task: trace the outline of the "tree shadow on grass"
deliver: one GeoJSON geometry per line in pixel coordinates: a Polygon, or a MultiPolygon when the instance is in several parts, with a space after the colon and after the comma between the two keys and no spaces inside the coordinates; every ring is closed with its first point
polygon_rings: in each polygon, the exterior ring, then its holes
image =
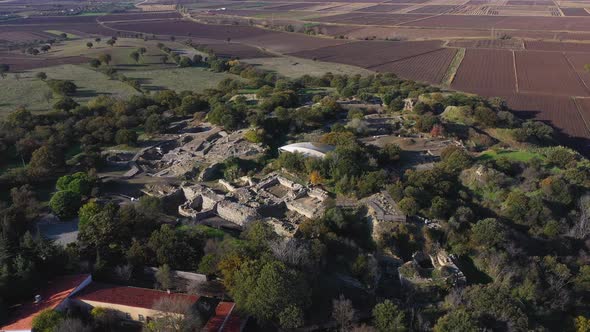
{"type": "Polygon", "coordinates": [[[88,98],[95,97],[99,95],[111,95],[111,93],[107,92],[99,92],[95,90],[89,89],[85,89],[81,90],[78,90],[75,96],[78,97],[84,98],[88,98]]]}

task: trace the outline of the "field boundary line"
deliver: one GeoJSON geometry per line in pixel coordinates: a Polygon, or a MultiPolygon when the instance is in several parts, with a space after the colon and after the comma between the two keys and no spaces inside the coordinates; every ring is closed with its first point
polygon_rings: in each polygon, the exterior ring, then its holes
{"type": "Polygon", "coordinates": [[[590,123],[587,122],[582,112],[581,107],[577,101],[577,99],[576,97],[572,97],[573,99],[573,101],[576,107],[576,110],[578,114],[582,120],[588,132],[589,134],[590,132],[590,123]]]}
{"type": "Polygon", "coordinates": [[[458,49],[445,74],[443,77],[442,82],[443,85],[451,86],[452,82],[453,82],[460,67],[465,57],[467,49],[463,48],[458,49]]]}
{"type": "Polygon", "coordinates": [[[442,47],[434,50],[429,51],[405,57],[403,57],[399,59],[388,61],[381,63],[365,67],[367,68],[365,69],[370,69],[376,67],[401,61],[407,60],[416,57],[436,52],[441,50],[448,49],[443,47],[442,47]]]}
{"type": "Polygon", "coordinates": [[[518,93],[520,92],[519,89],[518,79],[517,68],[515,52],[516,51],[512,50],[513,64],[514,73],[515,77],[515,89],[516,93],[518,93]]]}
{"type": "Polygon", "coordinates": [[[585,87],[586,91],[590,94],[590,89],[586,83],[584,81],[579,74],[575,69],[575,67],[571,62],[568,57],[567,57],[565,52],[562,52],[562,56],[564,57],[570,68],[574,73],[581,84],[585,87]]]}

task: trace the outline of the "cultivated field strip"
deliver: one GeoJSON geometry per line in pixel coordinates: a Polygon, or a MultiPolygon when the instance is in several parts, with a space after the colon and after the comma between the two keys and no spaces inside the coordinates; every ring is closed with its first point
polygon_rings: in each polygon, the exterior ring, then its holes
{"type": "Polygon", "coordinates": [[[449,47],[472,48],[483,49],[497,49],[516,50],[520,50],[524,49],[524,44],[522,40],[516,39],[509,39],[505,40],[499,39],[483,39],[481,40],[453,40],[448,42],[447,45],[449,47]]]}
{"type": "Polygon", "coordinates": [[[401,77],[417,81],[426,82],[433,84],[440,84],[444,77],[450,64],[453,60],[457,51],[456,49],[444,48],[424,54],[411,57],[407,59],[397,61],[369,68],[378,72],[392,72],[401,77]]]}
{"type": "Polygon", "coordinates": [[[561,10],[565,16],[590,16],[590,13],[583,8],[563,8],[562,6],[561,10]]]}
{"type": "Polygon", "coordinates": [[[578,112],[579,110],[580,115],[583,119],[586,127],[589,132],[590,132],[590,98],[576,98],[575,101],[578,107],[578,112]]]}
{"type": "MultiPolygon", "coordinates": [[[[570,144],[575,145],[581,142],[587,142],[590,138],[590,134],[573,98],[566,96],[554,96],[534,94],[522,94],[516,94],[503,96],[506,100],[510,108],[514,110],[517,115],[526,118],[532,118],[549,123],[560,130],[560,134],[565,134],[564,140],[568,140],[570,144]]],[[[588,146],[579,148],[587,149],[588,146]]]]}
{"type": "Polygon", "coordinates": [[[513,68],[513,57],[512,52],[507,50],[467,49],[462,62],[458,69],[451,86],[456,89],[466,91],[479,92],[486,91],[485,95],[497,95],[516,92],[516,77],[513,68]]]}
{"type": "Polygon", "coordinates": [[[149,12],[142,13],[122,14],[114,14],[101,16],[95,19],[100,22],[125,21],[130,21],[153,20],[178,19],[183,17],[177,12],[157,12],[153,13],[149,12]]]}
{"type": "Polygon", "coordinates": [[[392,12],[406,8],[410,6],[411,5],[397,4],[381,4],[379,5],[378,5],[357,9],[356,12],[378,13],[388,12],[392,12]]]}
{"type": "Polygon", "coordinates": [[[493,28],[511,30],[522,30],[529,31],[533,30],[548,31],[572,31],[585,32],[590,31],[590,18],[584,17],[543,17],[495,16],[476,16],[456,15],[438,15],[415,22],[401,23],[400,26],[407,26],[441,28],[461,28],[482,29],[489,30],[493,28]]]}
{"type": "Polygon", "coordinates": [[[349,43],[349,41],[323,38],[315,38],[302,34],[288,33],[266,30],[248,26],[209,25],[186,21],[156,21],[147,23],[143,22],[115,23],[104,24],[115,30],[120,30],[132,32],[139,32],[151,34],[162,35],[184,36],[192,39],[203,38],[224,41],[228,38],[232,41],[239,42],[265,48],[278,53],[288,53],[344,44],[349,43]]]}
{"type": "Polygon", "coordinates": [[[563,54],[556,52],[526,51],[515,52],[517,75],[519,91],[533,93],[541,93],[553,95],[574,96],[588,96],[589,94],[587,90],[571,67],[563,54]]]}
{"type": "Polygon", "coordinates": [[[590,88],[590,72],[586,71],[584,67],[586,64],[590,63],[590,53],[573,53],[565,52],[565,56],[575,71],[583,82],[587,89],[590,88]]]}
{"type": "Polygon", "coordinates": [[[442,47],[442,43],[438,41],[408,42],[362,41],[358,42],[321,48],[309,51],[292,53],[291,55],[306,58],[354,65],[366,68],[382,65],[391,62],[434,51],[442,47]]]}
{"type": "Polygon", "coordinates": [[[562,52],[583,52],[590,53],[590,44],[560,42],[533,41],[526,41],[525,46],[527,50],[549,51],[562,52]]]}
{"type": "Polygon", "coordinates": [[[361,25],[386,25],[392,26],[427,18],[431,15],[417,14],[390,14],[378,13],[359,15],[356,12],[351,14],[343,14],[330,16],[326,16],[319,18],[311,19],[311,21],[326,23],[352,24],[361,25]]]}

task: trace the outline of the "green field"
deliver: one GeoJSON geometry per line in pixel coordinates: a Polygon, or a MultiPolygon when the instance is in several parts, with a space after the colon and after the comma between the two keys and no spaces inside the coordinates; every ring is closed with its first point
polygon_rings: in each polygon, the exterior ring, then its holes
{"type": "Polygon", "coordinates": [[[193,91],[203,91],[204,89],[216,87],[218,83],[227,78],[242,80],[242,78],[238,76],[226,73],[215,73],[203,68],[194,67],[190,68],[179,68],[176,67],[168,69],[138,71],[126,74],[129,78],[139,79],[145,89],[149,91],[155,91],[165,89],[169,89],[177,91],[182,91],[186,90],[193,91]]]}
{"type": "MultiPolygon", "coordinates": [[[[238,76],[227,73],[215,73],[203,68],[178,68],[175,64],[169,63],[164,64],[161,59],[164,54],[157,46],[157,42],[137,39],[120,38],[114,47],[107,46],[104,39],[98,43],[92,39],[83,39],[67,41],[54,46],[47,55],[53,57],[63,57],[80,56],[95,58],[102,54],[109,53],[112,58],[111,65],[120,73],[130,78],[139,80],[144,90],[148,92],[169,89],[180,91],[188,90],[193,91],[201,91],[208,88],[216,87],[219,82],[227,78],[242,79],[238,76]],[[148,50],[137,64],[128,55],[140,47],[144,47],[148,50]],[[90,49],[86,46],[86,42],[92,42],[95,46],[90,49]]],[[[109,95],[115,97],[125,98],[140,93],[128,85],[122,82],[110,78],[86,64],[76,65],[70,64],[45,68],[41,68],[17,74],[10,74],[4,79],[0,80],[0,114],[12,111],[18,107],[22,106],[32,111],[44,111],[50,109],[56,100],[45,83],[35,78],[36,73],[45,72],[49,79],[72,80],[78,87],[78,93],[72,97],[80,104],[99,95],[109,95]]],[[[196,52],[179,43],[171,42],[165,42],[166,46],[176,50],[181,50],[189,56],[196,52]]],[[[51,33],[60,34],[60,30],[51,33]]]]}
{"type": "Polygon", "coordinates": [[[348,65],[303,59],[287,56],[283,56],[281,57],[269,58],[247,59],[241,60],[242,62],[252,64],[262,69],[273,71],[288,78],[297,78],[307,74],[313,76],[321,76],[328,72],[335,74],[343,74],[354,75],[359,74],[364,76],[367,75],[374,74],[374,72],[358,67],[348,65]]]}
{"type": "MultiPolygon", "coordinates": [[[[105,39],[97,42],[90,38],[65,41],[55,45],[46,56],[62,58],[77,56],[96,58],[102,54],[109,54],[112,58],[110,65],[123,75],[139,81],[144,91],[150,92],[168,89],[179,91],[200,91],[217,86],[219,82],[227,78],[242,80],[241,77],[227,73],[215,73],[203,68],[179,68],[174,64],[162,62],[163,53],[157,46],[157,41],[145,41],[141,39],[119,38],[114,47],[108,46],[105,39]],[[148,50],[137,63],[128,55],[142,46],[148,50]],[[90,48],[86,47],[86,42],[92,42],[94,46],[90,48]]],[[[78,93],[72,97],[79,103],[83,103],[99,95],[106,95],[123,98],[140,93],[128,85],[110,78],[86,64],[75,65],[70,64],[32,70],[17,74],[10,74],[0,82],[0,114],[12,111],[21,105],[32,111],[45,111],[50,109],[57,97],[53,95],[45,83],[35,78],[36,73],[45,72],[50,79],[72,80],[78,87],[78,93]]],[[[306,74],[319,76],[328,72],[352,75],[356,74],[367,75],[373,72],[358,67],[296,58],[286,56],[273,58],[242,60],[263,69],[273,71],[290,78],[296,78],[306,74]]],[[[169,41],[163,43],[168,47],[178,50],[190,57],[199,52],[179,43],[169,41]]],[[[60,34],[58,30],[51,30],[51,33],[60,34]]]]}
{"type": "Polygon", "coordinates": [[[481,153],[478,159],[483,160],[498,159],[496,158],[503,157],[513,161],[527,162],[535,158],[541,159],[545,159],[543,155],[539,154],[540,153],[531,152],[524,150],[513,151],[509,150],[501,151],[488,150],[481,153]]]}

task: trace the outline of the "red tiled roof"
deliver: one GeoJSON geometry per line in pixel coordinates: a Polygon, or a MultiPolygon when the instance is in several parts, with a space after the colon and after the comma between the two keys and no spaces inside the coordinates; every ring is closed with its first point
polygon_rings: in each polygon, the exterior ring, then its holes
{"type": "Polygon", "coordinates": [[[167,292],[150,289],[141,288],[106,284],[94,282],[73,297],[77,299],[105,303],[123,305],[131,307],[151,309],[156,301],[165,297],[172,297],[188,299],[192,304],[197,301],[199,297],[194,295],[178,294],[168,294],[167,292]]]}
{"type": "Polygon", "coordinates": [[[229,302],[220,302],[216,308],[215,316],[210,319],[207,323],[205,327],[205,331],[210,332],[237,332],[241,331],[242,327],[243,320],[234,312],[235,303],[229,302]]]}
{"type": "Polygon", "coordinates": [[[234,311],[232,311],[229,318],[225,324],[223,330],[223,332],[241,332],[244,324],[244,320],[234,311]]]}
{"type": "Polygon", "coordinates": [[[12,314],[5,326],[0,327],[0,331],[29,330],[32,328],[32,321],[40,312],[46,309],[54,309],[66,299],[79,286],[91,276],[87,274],[75,275],[58,277],[47,284],[38,294],[41,295],[41,302],[36,304],[32,301],[19,307],[16,312],[12,314]]]}

